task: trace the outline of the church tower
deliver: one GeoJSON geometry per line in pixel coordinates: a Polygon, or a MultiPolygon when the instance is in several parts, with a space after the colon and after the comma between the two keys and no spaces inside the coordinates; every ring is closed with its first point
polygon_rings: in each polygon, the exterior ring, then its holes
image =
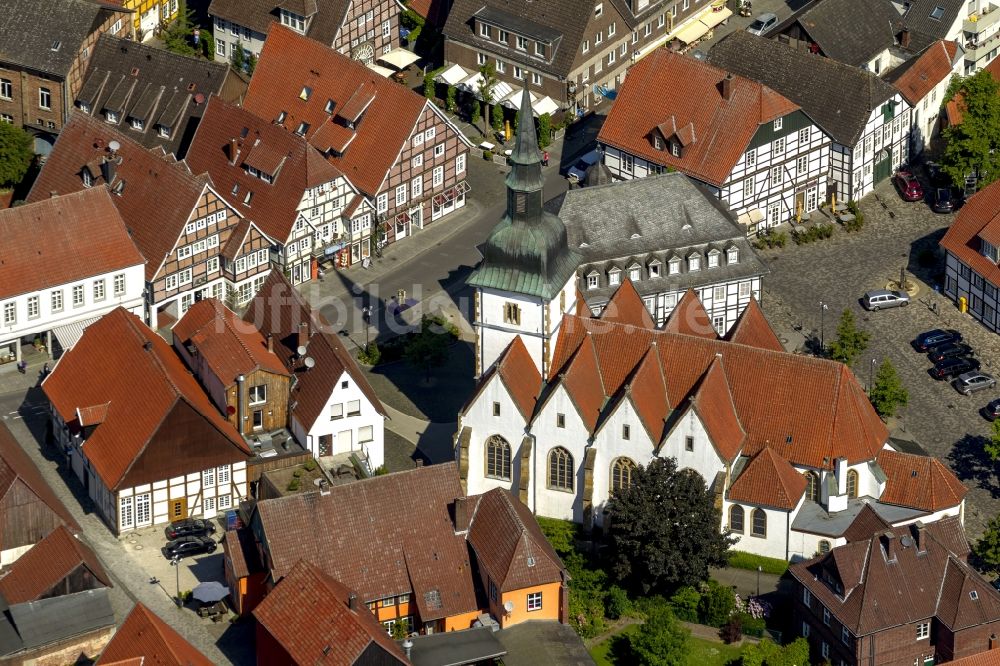
{"type": "Polygon", "coordinates": [[[516,336],[520,336],[543,377],[547,377],[554,345],[564,312],[576,312],[576,273],[581,257],[568,247],[566,228],[558,216],[543,210],[543,191],[544,179],[529,94],[526,83],[521,94],[520,121],[517,129],[515,147],[509,160],[512,167],[505,180],[507,192],[506,213],[487,239],[483,261],[468,281],[475,294],[473,322],[477,332],[477,377],[486,372],[516,336]]]}

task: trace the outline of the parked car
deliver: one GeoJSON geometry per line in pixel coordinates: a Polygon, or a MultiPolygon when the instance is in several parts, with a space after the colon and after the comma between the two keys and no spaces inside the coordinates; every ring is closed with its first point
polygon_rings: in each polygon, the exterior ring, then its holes
{"type": "Polygon", "coordinates": [[[215,531],[215,527],[210,521],[201,519],[188,518],[171,522],[165,529],[166,539],[171,540],[186,536],[211,536],[215,531]]]}
{"type": "Polygon", "coordinates": [[[906,307],[909,303],[909,296],[904,292],[882,289],[880,290],[872,290],[865,293],[863,299],[864,307],[871,311],[877,311],[881,309],[895,307],[906,307]]]}
{"type": "Polygon", "coordinates": [[[217,544],[211,537],[203,536],[185,536],[168,542],[161,550],[161,551],[167,559],[171,559],[175,557],[183,558],[188,556],[214,552],[217,548],[217,544]]]}
{"type": "Polygon", "coordinates": [[[934,190],[931,206],[933,211],[939,213],[949,213],[953,211],[955,207],[955,200],[950,188],[938,188],[934,190]]]}
{"type": "Polygon", "coordinates": [[[893,180],[902,198],[908,202],[919,201],[924,198],[924,194],[922,186],[913,174],[908,171],[898,171],[894,176],[893,180]]]}
{"type": "Polygon", "coordinates": [[[953,184],[950,177],[941,169],[939,165],[933,162],[926,162],[925,168],[930,184],[932,188],[950,188],[953,184]]]}
{"type": "Polygon", "coordinates": [[[746,29],[747,32],[754,35],[762,35],[776,25],[778,19],[774,13],[764,13],[757,16],[754,20],[746,29]]]}
{"type": "Polygon", "coordinates": [[[977,370],[961,374],[958,378],[953,381],[953,385],[957,390],[965,395],[970,395],[974,392],[983,389],[996,387],[996,379],[991,375],[977,370]]]}
{"type": "Polygon", "coordinates": [[[946,330],[938,329],[924,332],[918,335],[913,344],[916,349],[921,352],[927,352],[939,345],[962,341],[962,337],[961,333],[955,330],[950,329],[946,330]]]}
{"type": "Polygon", "coordinates": [[[931,370],[931,375],[938,379],[943,379],[953,377],[979,369],[981,363],[976,359],[965,357],[955,357],[942,360],[936,363],[931,370]]]}
{"type": "Polygon", "coordinates": [[[594,149],[584,155],[572,166],[567,170],[567,177],[571,183],[580,183],[584,181],[589,168],[601,160],[601,154],[599,150],[594,149]]]}
{"type": "Polygon", "coordinates": [[[994,421],[1000,417],[1000,397],[987,404],[982,410],[983,415],[990,421],[994,421]]]}
{"type": "Polygon", "coordinates": [[[929,359],[933,364],[946,358],[974,355],[974,351],[971,346],[960,342],[952,342],[939,345],[930,351],[928,355],[929,359]]]}

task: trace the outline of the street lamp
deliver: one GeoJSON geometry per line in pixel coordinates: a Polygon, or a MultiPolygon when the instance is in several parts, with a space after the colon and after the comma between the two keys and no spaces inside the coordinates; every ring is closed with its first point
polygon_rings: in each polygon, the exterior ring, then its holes
{"type": "Polygon", "coordinates": [[[367,353],[370,342],[369,337],[370,333],[369,329],[370,325],[371,306],[364,306],[362,309],[363,320],[365,324],[366,340],[366,344],[365,349],[367,353]]]}
{"type": "Polygon", "coordinates": [[[868,393],[870,398],[873,388],[873,376],[874,368],[876,364],[876,359],[872,358],[870,363],[869,370],[868,393]]]}
{"type": "Polygon", "coordinates": [[[828,305],[824,302],[820,300],[821,314],[821,352],[825,353],[825,312],[828,308],[828,305]]]}
{"type": "Polygon", "coordinates": [[[174,555],[170,561],[170,565],[175,568],[175,592],[176,590],[175,602],[179,608],[182,604],[179,594],[179,570],[180,558],[178,555],[174,555]]]}
{"type": "Polygon", "coordinates": [[[759,598],[760,594],[760,575],[762,570],[762,566],[758,564],[757,569],[757,595],[759,598]]]}

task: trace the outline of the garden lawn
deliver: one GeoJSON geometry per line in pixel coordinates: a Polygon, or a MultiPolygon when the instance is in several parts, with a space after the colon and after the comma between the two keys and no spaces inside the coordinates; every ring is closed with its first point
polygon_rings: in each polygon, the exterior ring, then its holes
{"type": "MultiPolygon", "coordinates": [[[[691,636],[688,641],[689,652],[687,662],[688,666],[724,666],[736,661],[741,656],[742,647],[735,645],[727,645],[723,643],[701,639],[691,636]]],[[[589,651],[597,666],[626,666],[615,661],[612,649],[616,641],[626,641],[629,635],[637,631],[640,625],[629,625],[625,630],[596,645],[589,651]]]]}

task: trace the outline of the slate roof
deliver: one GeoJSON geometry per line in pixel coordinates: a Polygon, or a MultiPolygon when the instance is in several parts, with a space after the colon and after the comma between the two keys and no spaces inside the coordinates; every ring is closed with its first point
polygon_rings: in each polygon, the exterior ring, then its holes
{"type": "Polygon", "coordinates": [[[27,293],[43,291],[103,274],[116,272],[145,262],[129,235],[124,222],[107,191],[104,187],[37,201],[36,203],[0,210],[0,292],[0,300],[27,293]],[[87,262],[80,261],[81,243],[86,246],[87,262]]]}
{"type": "Polygon", "coordinates": [[[886,80],[894,85],[911,105],[915,105],[920,101],[937,85],[943,80],[951,76],[959,47],[955,42],[940,40],[933,43],[921,53],[895,68],[886,76],[886,80]]]}
{"type": "Polygon", "coordinates": [[[193,176],[182,164],[169,162],[144,147],[126,134],[118,131],[100,120],[75,111],[60,133],[59,140],[47,159],[26,200],[29,204],[49,198],[51,192],[66,194],[86,189],[80,173],[89,165],[93,167],[94,187],[111,187],[114,194],[112,198],[135,244],[146,259],[146,280],[153,280],[166,257],[172,251],[208,183],[206,179],[193,176]],[[117,167],[113,184],[106,181],[99,166],[101,160],[110,155],[106,147],[114,140],[121,144],[117,154],[122,161],[117,167]]]}
{"type": "Polygon", "coordinates": [[[993,285],[1000,285],[1000,266],[983,255],[980,237],[993,238],[1000,236],[1000,182],[995,182],[971,196],[960,209],[940,242],[941,246],[993,285]]]}
{"type": "Polygon", "coordinates": [[[104,650],[96,663],[102,665],[106,665],[136,657],[144,657],[144,663],[151,663],[160,666],[211,666],[212,662],[186,640],[166,622],[141,603],[137,602],[104,650]]]}
{"type": "Polygon", "coordinates": [[[279,271],[271,271],[265,283],[248,305],[243,317],[244,322],[256,327],[262,335],[272,334],[275,353],[282,359],[295,359],[290,369],[296,379],[290,398],[293,404],[289,412],[309,431],[318,418],[324,417],[327,403],[342,374],[346,372],[376,411],[384,416],[386,412],[375,392],[358,366],[354,356],[347,351],[333,327],[318,311],[314,312],[307,302],[279,271]],[[309,371],[302,365],[297,356],[299,323],[308,323],[310,335],[306,354],[315,360],[316,366],[309,371]]]}
{"type": "Polygon", "coordinates": [[[279,6],[302,16],[308,16],[306,37],[328,46],[332,46],[346,17],[347,12],[351,5],[350,0],[310,0],[307,4],[282,2],[275,0],[212,0],[208,10],[209,15],[226,19],[266,35],[270,32],[272,22],[277,21],[280,26],[279,6]]]}
{"type": "Polygon", "coordinates": [[[202,116],[209,96],[221,93],[229,68],[226,63],[185,56],[134,41],[103,34],[96,45],[82,86],[75,100],[78,110],[83,103],[89,108],[89,114],[107,122],[103,113],[106,108],[118,113],[118,121],[114,124],[147,148],[162,146],[167,153],[183,158],[198,118],[202,116]],[[132,123],[133,118],[144,121],[143,130],[136,130],[132,123]],[[161,137],[160,127],[169,128],[170,137],[161,137]]]}
{"type": "Polygon", "coordinates": [[[864,636],[899,625],[936,619],[953,632],[1000,619],[1000,594],[965,561],[969,549],[958,517],[949,517],[925,526],[918,523],[883,531],[865,540],[856,541],[834,549],[826,555],[790,566],[789,572],[855,636],[864,636]],[[823,579],[827,576],[842,584],[842,597],[823,579]]]}
{"type": "Polygon", "coordinates": [[[365,660],[375,660],[380,664],[409,664],[401,649],[389,636],[366,605],[359,603],[356,611],[349,607],[350,590],[308,560],[300,560],[277,584],[252,613],[262,628],[287,652],[294,664],[321,664],[333,666],[350,666],[360,663],[376,663],[365,660]]]}
{"type": "Polygon", "coordinates": [[[106,587],[76,593],[48,598],[11,606],[0,618],[0,650],[8,654],[21,650],[30,650],[80,636],[90,632],[115,626],[115,617],[106,587]]]}
{"type": "Polygon", "coordinates": [[[98,28],[109,11],[98,3],[85,0],[51,0],[45,3],[44,11],[39,11],[38,0],[4,0],[3,11],[0,15],[0,62],[12,64],[53,75],[59,78],[66,77],[79,54],[83,43],[89,34],[98,28]],[[52,49],[58,43],[58,49],[52,49]]]}
{"type": "MultiPolygon", "coordinates": [[[[878,54],[895,45],[895,26],[900,16],[888,0],[873,2],[869,0],[820,0],[808,5],[783,24],[799,23],[813,41],[818,45],[825,56],[857,68],[865,65],[878,54]]],[[[776,34],[783,31],[780,25],[769,34],[776,34]]]]}
{"type": "Polygon", "coordinates": [[[304,122],[309,125],[304,138],[325,154],[331,146],[316,142],[324,128],[335,121],[335,117],[359,89],[368,88],[374,91],[374,99],[355,128],[355,137],[342,155],[328,158],[359,189],[370,196],[376,195],[418,120],[429,102],[407,88],[376,73],[364,65],[278,24],[272,28],[262,50],[243,107],[268,122],[275,121],[282,112],[288,113],[283,126],[293,132],[304,122]],[[301,98],[303,86],[309,86],[312,91],[307,100],[301,98]],[[326,113],[327,102],[333,100],[334,114],[326,113]]]}
{"type": "Polygon", "coordinates": [[[85,453],[93,470],[109,490],[149,482],[203,469],[179,454],[172,463],[155,469],[131,469],[150,446],[164,446],[159,434],[171,428],[175,418],[185,418],[190,437],[199,439],[201,459],[193,462],[204,467],[246,460],[251,451],[232,425],[225,420],[170,346],[134,315],[119,307],[86,328],[79,342],[59,359],[52,372],[42,383],[43,391],[63,420],[73,429],[78,429],[77,408],[107,404],[107,416],[85,440],[85,453]]]}
{"type": "Polygon", "coordinates": [[[789,511],[795,508],[800,500],[807,484],[805,477],[794,469],[788,461],[778,455],[770,448],[763,448],[744,468],[740,474],[732,483],[727,493],[727,497],[730,501],[747,503],[789,511]]]}
{"type": "Polygon", "coordinates": [[[885,490],[879,498],[879,502],[921,509],[930,513],[960,505],[968,490],[951,471],[937,458],[899,452],[888,449],[884,449],[878,453],[877,461],[887,477],[885,490]]]}
{"type": "Polygon", "coordinates": [[[824,57],[799,51],[773,40],[757,37],[743,31],[735,31],[717,42],[709,52],[709,61],[716,66],[757,81],[779,92],[797,105],[837,142],[845,146],[852,146],[862,135],[871,111],[893,97],[895,88],[871,73],[824,57]]]}
{"type": "Polygon", "coordinates": [[[94,587],[98,587],[98,583],[106,587],[113,587],[108,575],[92,550],[71,534],[64,526],[59,526],[32,547],[6,568],[6,572],[0,579],[0,594],[6,604],[11,605],[37,600],[81,566],[96,580],[94,587]]]}
{"type": "Polygon", "coordinates": [[[208,173],[220,194],[245,217],[255,222],[264,233],[282,243],[290,238],[293,226],[299,216],[297,209],[307,189],[342,178],[342,174],[304,139],[239,107],[228,104],[217,98],[212,98],[199,125],[186,159],[194,173],[208,173]],[[273,182],[269,183],[247,171],[249,165],[273,176],[273,182]],[[230,155],[232,139],[236,141],[236,156],[230,155]],[[251,203],[245,203],[246,193],[252,193],[251,203]]]}
{"type": "Polygon", "coordinates": [[[784,351],[783,345],[764,315],[756,299],[752,298],[726,336],[730,343],[743,344],[764,349],[769,349],[779,352],[784,351]]]}
{"type": "MultiPolygon", "coordinates": [[[[46,483],[38,469],[4,423],[0,423],[0,500],[17,485],[23,485],[30,493],[35,495],[62,523],[74,533],[80,531],[79,526],[67,508],[56,495],[52,488],[46,483]]],[[[0,548],[7,549],[11,547],[5,543],[0,543],[0,548]]]]}
{"type": "Polygon", "coordinates": [[[948,32],[968,3],[961,0],[907,0],[908,8],[899,20],[906,27],[913,31],[931,36],[936,39],[946,39],[951,36],[948,32]],[[939,20],[931,17],[937,7],[941,7],[945,10],[939,20]]]}
{"type": "Polygon", "coordinates": [[[760,126],[799,110],[787,92],[783,96],[766,80],[734,76],[729,80],[730,94],[728,99],[723,95],[724,83],[730,71],[743,75],[739,69],[717,66],[664,49],[657,49],[632,66],[598,135],[598,141],[658,164],[671,167],[712,185],[721,186],[728,178],[760,126]],[[673,138],[683,144],[682,156],[676,157],[671,153],[668,142],[673,138]],[[662,137],[664,149],[659,150],[654,146],[653,133],[662,137]]]}
{"type": "Polygon", "coordinates": [[[391,596],[410,593],[422,619],[428,621],[478,609],[471,562],[464,535],[455,534],[450,508],[455,499],[463,495],[455,462],[379,476],[331,488],[327,493],[312,492],[258,502],[251,523],[258,537],[265,539],[272,581],[286,576],[299,560],[306,560],[359,594],[364,603],[391,596]]]}

